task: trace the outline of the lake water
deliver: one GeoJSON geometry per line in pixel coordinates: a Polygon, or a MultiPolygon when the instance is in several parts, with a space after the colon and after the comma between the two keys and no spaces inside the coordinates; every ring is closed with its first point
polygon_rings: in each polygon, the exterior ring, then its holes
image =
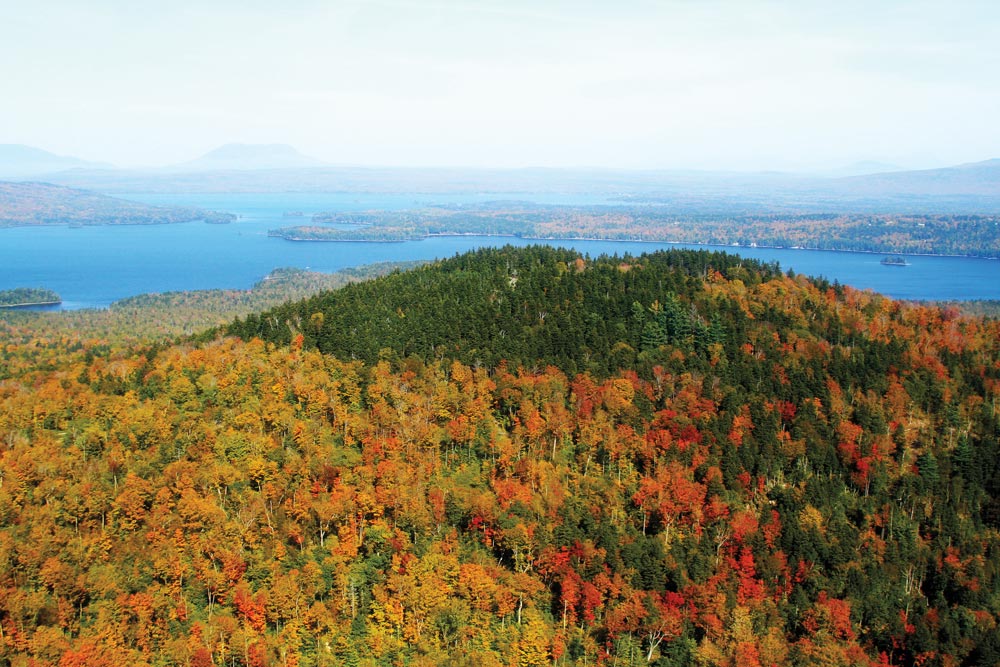
{"type": "MultiPolygon", "coordinates": [[[[21,286],[52,288],[62,296],[65,309],[105,307],[116,300],[141,293],[214,288],[247,288],[276,267],[297,267],[326,272],[376,262],[442,258],[479,247],[494,245],[530,245],[533,241],[475,236],[439,237],[405,243],[316,243],[292,242],[266,236],[270,228],[308,223],[310,214],[322,211],[396,210],[437,203],[472,203],[498,199],[496,195],[460,195],[366,194],[324,194],[124,195],[151,204],[191,206],[236,213],[241,219],[225,226],[197,222],[174,225],[69,227],[63,226],[0,229],[0,290],[21,286]],[[283,217],[285,211],[303,211],[304,217],[283,217]]],[[[874,254],[754,248],[725,248],[745,256],[780,263],[781,267],[906,299],[1000,299],[1000,261],[968,258],[909,256],[910,266],[901,268],[881,266],[882,255],[874,254]]],[[[605,253],[634,254],[670,247],[706,247],[634,242],[562,241],[556,243],[594,256],[605,253]]],[[[610,202],[594,197],[526,194],[504,197],[553,204],[601,204],[610,202]]]]}

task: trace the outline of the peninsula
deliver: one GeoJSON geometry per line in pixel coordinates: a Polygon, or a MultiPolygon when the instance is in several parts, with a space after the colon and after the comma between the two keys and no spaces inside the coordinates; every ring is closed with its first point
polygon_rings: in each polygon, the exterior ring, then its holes
{"type": "Polygon", "coordinates": [[[27,288],[21,287],[7,290],[0,290],[0,308],[13,308],[33,306],[38,306],[57,305],[62,302],[61,297],[55,292],[51,290],[43,288],[27,288]]]}
{"type": "Polygon", "coordinates": [[[78,227],[94,225],[151,224],[176,223],[203,220],[210,222],[228,222],[235,218],[231,214],[211,212],[190,207],[155,206],[83,190],[42,183],[20,183],[0,181],[0,227],[30,226],[67,224],[78,227]]]}

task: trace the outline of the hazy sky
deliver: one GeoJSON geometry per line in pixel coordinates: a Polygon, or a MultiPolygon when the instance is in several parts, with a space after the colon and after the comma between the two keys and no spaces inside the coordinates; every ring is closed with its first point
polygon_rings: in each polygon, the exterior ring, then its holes
{"type": "Polygon", "coordinates": [[[161,164],[187,160],[226,142],[288,143],[313,156],[340,164],[775,169],[826,167],[873,159],[914,167],[942,165],[1000,157],[1000,2],[991,1],[753,0],[465,0],[312,1],[297,0],[0,0],[0,143],[24,143],[60,153],[124,165],[161,164]]]}

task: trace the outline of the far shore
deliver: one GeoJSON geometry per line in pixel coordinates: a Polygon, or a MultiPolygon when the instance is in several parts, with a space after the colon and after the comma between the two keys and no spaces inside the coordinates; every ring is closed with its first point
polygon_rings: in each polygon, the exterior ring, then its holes
{"type": "Polygon", "coordinates": [[[543,236],[470,232],[430,232],[418,237],[395,239],[357,238],[313,238],[294,236],[287,236],[276,232],[281,230],[270,230],[267,236],[295,242],[346,243],[395,243],[416,242],[435,237],[473,237],[477,236],[487,238],[518,238],[528,241],[548,242],[567,241],[582,241],[624,243],[662,244],[706,247],[732,250],[737,249],[765,249],[867,254],[874,255],[900,255],[910,257],[943,257],[990,260],[1000,260],[1000,256],[937,253],[925,252],[911,252],[896,250],[871,250],[836,248],[824,248],[804,246],[787,246],[760,244],[729,244],[689,241],[682,241],[655,239],[575,236],[543,236]]]}
{"type": "Polygon", "coordinates": [[[62,300],[55,300],[53,301],[27,302],[21,303],[0,305],[0,309],[12,309],[43,306],[61,305],[62,300]]]}

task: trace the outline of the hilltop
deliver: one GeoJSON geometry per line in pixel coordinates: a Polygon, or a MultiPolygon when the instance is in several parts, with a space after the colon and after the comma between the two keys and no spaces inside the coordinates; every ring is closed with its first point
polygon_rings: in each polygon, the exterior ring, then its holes
{"type": "Polygon", "coordinates": [[[115,344],[13,328],[0,354],[0,660],[48,665],[268,664],[647,665],[987,665],[999,661],[1000,577],[995,556],[1000,550],[1000,325],[946,308],[914,306],[722,254],[681,251],[596,259],[542,247],[474,252],[274,308],[182,344],[115,344]]]}
{"type": "Polygon", "coordinates": [[[0,178],[22,178],[77,168],[100,169],[110,165],[80,159],[76,157],[57,155],[44,150],[19,144],[0,144],[0,178]]]}

